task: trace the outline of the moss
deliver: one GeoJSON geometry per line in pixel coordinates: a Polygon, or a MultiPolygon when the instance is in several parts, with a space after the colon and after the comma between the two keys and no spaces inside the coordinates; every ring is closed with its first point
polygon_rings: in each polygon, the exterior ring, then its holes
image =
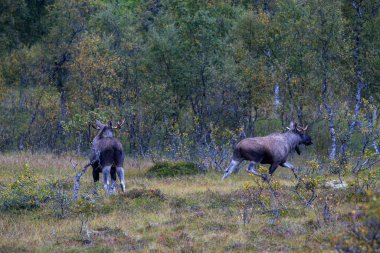
{"type": "Polygon", "coordinates": [[[188,162],[180,161],[178,162],[160,162],[155,164],[155,165],[148,169],[147,174],[148,177],[171,177],[180,176],[195,175],[201,173],[200,169],[196,164],[188,162]]]}

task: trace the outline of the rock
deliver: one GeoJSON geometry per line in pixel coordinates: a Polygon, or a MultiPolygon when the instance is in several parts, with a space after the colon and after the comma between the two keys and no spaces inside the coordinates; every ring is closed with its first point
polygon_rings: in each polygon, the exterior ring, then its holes
{"type": "Polygon", "coordinates": [[[328,181],[325,183],[325,187],[328,187],[336,189],[343,189],[347,188],[347,183],[346,183],[342,181],[342,182],[341,184],[340,180],[330,180],[332,181],[328,181]]]}

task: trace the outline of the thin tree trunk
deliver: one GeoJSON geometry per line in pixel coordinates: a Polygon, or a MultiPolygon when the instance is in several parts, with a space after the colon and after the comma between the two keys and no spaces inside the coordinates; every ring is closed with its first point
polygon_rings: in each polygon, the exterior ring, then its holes
{"type": "Polygon", "coordinates": [[[253,110],[250,111],[250,114],[248,118],[247,135],[247,137],[254,137],[255,135],[255,125],[257,121],[258,115],[258,109],[257,107],[253,107],[254,111],[255,114],[253,116],[253,110]]]}
{"type": "Polygon", "coordinates": [[[56,81],[57,89],[60,94],[59,102],[60,108],[60,119],[58,123],[57,134],[57,138],[61,138],[64,144],[68,143],[67,142],[67,137],[68,137],[65,133],[61,122],[66,120],[67,116],[67,103],[66,94],[64,88],[64,79],[65,71],[63,67],[63,65],[66,61],[67,60],[67,56],[68,55],[64,54],[60,57],[63,58],[57,63],[56,64],[54,72],[54,77],[55,75],[56,81]]]}
{"type": "MultiPolygon", "coordinates": [[[[375,137],[374,129],[373,129],[377,122],[377,109],[375,106],[372,113],[371,113],[370,109],[367,114],[368,129],[369,129],[372,141],[372,145],[374,149],[376,154],[380,154],[379,148],[375,137]]],[[[370,98],[370,105],[374,105],[373,104],[374,99],[372,95],[370,98]]]]}
{"type": "Polygon", "coordinates": [[[208,142],[210,138],[210,131],[207,123],[210,116],[209,110],[207,102],[207,78],[205,74],[206,65],[205,58],[203,63],[200,69],[200,73],[201,89],[201,95],[202,93],[201,102],[201,112],[199,116],[200,116],[201,136],[205,136],[206,138],[205,140],[208,142]]]}
{"type": "Polygon", "coordinates": [[[61,139],[63,142],[64,146],[66,145],[68,137],[63,128],[63,126],[61,122],[66,120],[67,118],[67,101],[65,92],[63,89],[63,87],[61,87],[60,94],[60,120],[58,123],[58,131],[57,129],[58,138],[62,138],[61,139]]]}
{"type": "MultiPolygon", "coordinates": [[[[280,86],[278,82],[276,82],[274,86],[273,93],[274,91],[274,104],[275,112],[277,113],[279,108],[281,104],[280,91],[280,86]]],[[[271,50],[267,49],[269,50],[264,50],[264,53],[265,55],[269,61],[271,72],[272,75],[276,74],[275,73],[275,67],[276,67],[273,61],[272,60],[272,54],[271,50]]],[[[268,14],[269,12],[269,8],[266,10],[268,14]]]]}
{"type": "Polygon", "coordinates": [[[361,106],[361,101],[362,91],[364,87],[363,81],[362,70],[360,59],[360,50],[362,46],[361,35],[363,24],[362,5],[355,0],[351,2],[356,13],[356,18],[354,30],[355,36],[355,45],[353,51],[353,57],[355,73],[356,85],[355,105],[354,112],[353,120],[350,122],[344,138],[342,142],[340,153],[341,153],[343,159],[346,159],[346,154],[347,146],[350,141],[351,136],[357,123],[359,113],[361,106]]]}
{"type": "Polygon", "coordinates": [[[296,106],[297,110],[297,114],[299,122],[300,125],[304,125],[304,121],[303,118],[304,118],[303,114],[303,110],[302,101],[299,101],[299,106],[296,106]]]}
{"type": "Polygon", "coordinates": [[[67,100],[65,91],[62,89],[60,92],[60,109],[61,119],[63,120],[67,118],[67,100]]]}
{"type": "Polygon", "coordinates": [[[331,107],[327,102],[327,78],[328,77],[324,76],[323,81],[323,89],[322,93],[323,99],[323,104],[327,113],[328,117],[329,126],[331,141],[330,159],[332,160],[335,160],[336,156],[336,137],[334,119],[334,115],[331,107]]]}
{"type": "Polygon", "coordinates": [[[133,111],[130,119],[129,130],[130,147],[130,151],[133,152],[135,152],[137,149],[137,145],[136,128],[135,130],[136,122],[136,116],[134,112],[133,111]]]}
{"type": "MultiPolygon", "coordinates": [[[[373,140],[373,146],[375,150],[376,154],[380,154],[380,151],[374,135],[374,132],[372,132],[373,140]]],[[[375,108],[373,113],[372,122],[373,122],[372,124],[376,126],[377,118],[377,109],[375,108]]]]}
{"type": "MultiPolygon", "coordinates": [[[[322,63],[321,61],[323,71],[322,90],[322,99],[323,105],[327,113],[328,119],[329,128],[331,140],[330,159],[331,160],[335,160],[336,158],[336,153],[337,147],[336,142],[337,142],[335,130],[334,115],[334,113],[331,106],[328,102],[328,65],[330,58],[329,60],[328,53],[328,40],[324,39],[323,41],[322,39],[322,49],[321,47],[322,63]]],[[[326,20],[324,15],[321,11],[320,13],[321,17],[321,27],[323,31],[326,29],[326,20]]]]}
{"type": "Polygon", "coordinates": [[[40,103],[43,95],[41,94],[37,100],[34,110],[32,113],[28,126],[27,130],[23,133],[21,135],[19,143],[19,150],[23,150],[25,146],[25,139],[28,139],[28,143],[31,143],[30,136],[31,132],[31,128],[36,119],[39,108],[40,103]]]}
{"type": "Polygon", "coordinates": [[[82,139],[83,139],[82,137],[83,135],[81,131],[79,131],[78,137],[77,150],[77,154],[81,154],[82,139]]]}
{"type": "Polygon", "coordinates": [[[292,78],[290,73],[287,73],[287,79],[286,81],[288,90],[289,98],[290,102],[288,103],[289,105],[289,110],[290,120],[287,121],[290,121],[294,120],[294,109],[293,94],[290,83],[291,79],[292,78]]]}
{"type": "Polygon", "coordinates": [[[19,141],[19,150],[22,150],[20,151],[24,150],[24,143],[25,137],[24,133],[22,133],[19,141]]]}
{"type": "Polygon", "coordinates": [[[24,108],[24,89],[26,85],[27,81],[27,75],[24,71],[24,73],[21,77],[20,75],[19,86],[19,106],[20,110],[23,110],[24,108]]]}
{"type": "Polygon", "coordinates": [[[278,83],[276,83],[274,87],[274,101],[275,111],[278,112],[278,110],[281,104],[280,97],[280,87],[278,83]]]}

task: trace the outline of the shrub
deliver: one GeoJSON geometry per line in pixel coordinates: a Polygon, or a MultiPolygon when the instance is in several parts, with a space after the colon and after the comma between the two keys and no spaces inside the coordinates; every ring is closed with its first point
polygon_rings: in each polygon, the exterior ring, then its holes
{"type": "Polygon", "coordinates": [[[65,179],[67,180],[56,180],[52,182],[49,184],[51,192],[50,202],[49,200],[50,205],[49,205],[54,215],[58,218],[63,218],[67,216],[67,214],[69,214],[72,202],[72,196],[70,191],[67,186],[68,186],[70,182],[69,179],[65,179]]]}
{"type": "Polygon", "coordinates": [[[86,195],[81,195],[81,197],[76,201],[74,209],[74,212],[78,214],[79,216],[80,221],[81,225],[80,230],[80,234],[82,238],[82,243],[87,244],[91,243],[90,231],[88,227],[88,223],[94,218],[96,209],[99,205],[99,200],[100,200],[102,196],[90,194],[84,194],[86,195]]]}
{"type": "MultiPolygon", "coordinates": [[[[254,183],[249,181],[244,183],[242,188],[244,188],[240,191],[241,199],[241,205],[240,209],[241,213],[241,217],[244,224],[249,224],[253,216],[261,213],[264,214],[269,214],[270,219],[268,224],[274,224],[275,220],[279,217],[280,213],[280,205],[284,207],[281,200],[284,196],[280,196],[283,190],[281,187],[279,182],[274,179],[268,180],[264,180],[260,177],[251,174],[253,178],[254,183]]],[[[267,168],[263,166],[259,166],[258,171],[267,178],[269,172],[267,168]]]]}
{"type": "Polygon", "coordinates": [[[178,162],[161,162],[157,163],[153,166],[147,171],[147,176],[150,177],[171,177],[188,175],[192,175],[199,174],[201,171],[199,167],[196,164],[188,162],[180,161],[178,162]]]}
{"type": "Polygon", "coordinates": [[[355,208],[351,213],[351,221],[346,228],[339,232],[332,238],[332,242],[338,252],[379,252],[380,248],[380,234],[379,230],[380,224],[380,220],[379,193],[377,192],[367,191],[366,194],[368,198],[367,202],[357,204],[355,208]]]}
{"type": "Polygon", "coordinates": [[[16,181],[7,185],[1,190],[0,197],[0,209],[29,209],[36,208],[40,207],[42,203],[46,202],[50,197],[51,192],[49,187],[47,183],[43,181],[36,175],[34,175],[28,164],[25,164],[23,173],[17,177],[16,181]]]}

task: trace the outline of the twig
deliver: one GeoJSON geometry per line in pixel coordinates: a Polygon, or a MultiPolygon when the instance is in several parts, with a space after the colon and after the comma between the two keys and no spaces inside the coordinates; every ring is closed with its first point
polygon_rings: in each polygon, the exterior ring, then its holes
{"type": "Polygon", "coordinates": [[[77,168],[78,163],[75,162],[75,160],[74,162],[72,158],[70,158],[70,162],[74,171],[76,171],[76,166],[77,168]]]}
{"type": "Polygon", "coordinates": [[[300,186],[302,182],[301,179],[299,179],[297,185],[295,186],[295,190],[296,194],[300,197],[300,199],[307,205],[305,206],[312,207],[312,202],[316,199],[317,195],[315,190],[310,190],[312,191],[312,195],[308,201],[299,193],[298,189],[300,186]]]}
{"type": "Polygon", "coordinates": [[[366,166],[367,169],[370,168],[377,163],[380,162],[380,159],[378,159],[370,163],[366,166]]]}

